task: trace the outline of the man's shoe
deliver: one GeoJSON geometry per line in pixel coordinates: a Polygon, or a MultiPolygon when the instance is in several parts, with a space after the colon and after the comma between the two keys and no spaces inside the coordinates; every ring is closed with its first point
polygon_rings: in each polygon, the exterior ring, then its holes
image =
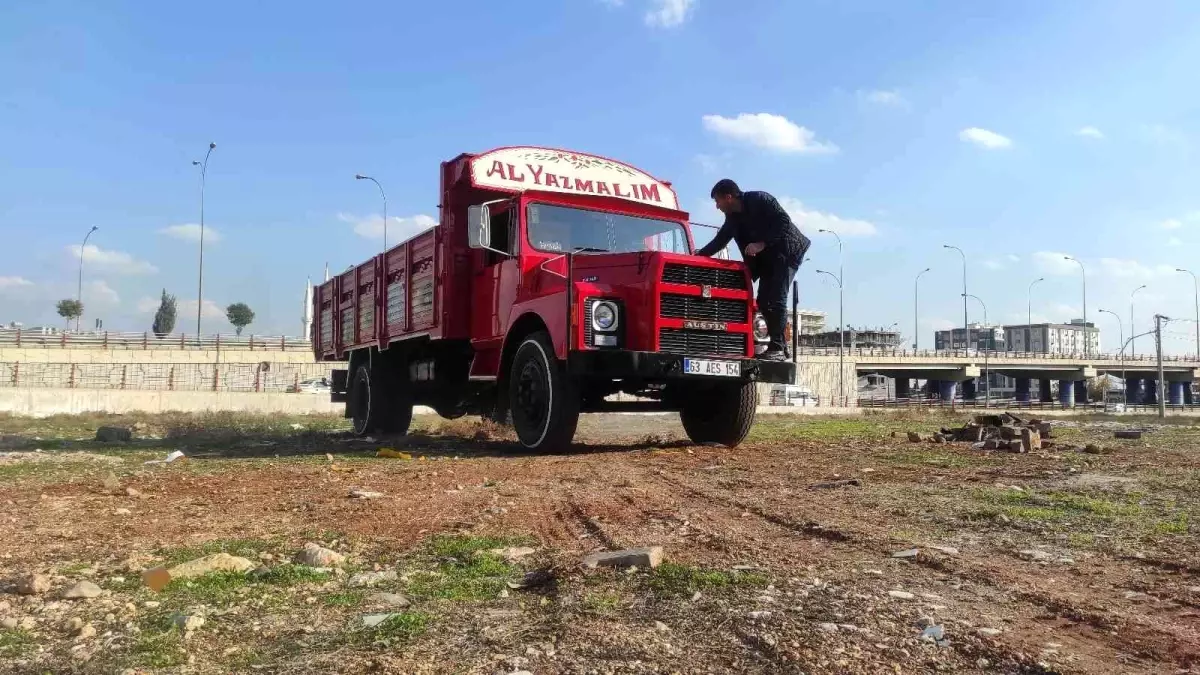
{"type": "Polygon", "coordinates": [[[779,362],[786,361],[787,357],[786,353],[782,350],[769,348],[760,355],[758,357],[759,360],[779,362]]]}

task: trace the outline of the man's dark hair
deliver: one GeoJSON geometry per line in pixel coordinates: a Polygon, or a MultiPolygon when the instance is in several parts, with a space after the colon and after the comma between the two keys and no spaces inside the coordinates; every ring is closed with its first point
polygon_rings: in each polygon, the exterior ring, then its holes
{"type": "Polygon", "coordinates": [[[740,197],[742,192],[736,183],[731,179],[726,178],[717,182],[711,190],[710,197],[714,199],[719,196],[729,196],[740,197]]]}

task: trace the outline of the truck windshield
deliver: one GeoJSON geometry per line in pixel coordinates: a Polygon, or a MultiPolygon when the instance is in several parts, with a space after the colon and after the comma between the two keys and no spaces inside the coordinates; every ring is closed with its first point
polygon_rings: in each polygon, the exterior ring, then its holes
{"type": "Polygon", "coordinates": [[[624,252],[661,251],[682,254],[690,253],[686,230],[677,222],[543,204],[533,204],[528,207],[527,218],[528,237],[531,244],[537,250],[551,252],[583,251],[598,252],[624,252]]]}

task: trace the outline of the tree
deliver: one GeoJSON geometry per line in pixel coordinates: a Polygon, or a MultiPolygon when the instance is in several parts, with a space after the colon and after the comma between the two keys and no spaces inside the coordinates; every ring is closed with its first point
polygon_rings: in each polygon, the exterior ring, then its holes
{"type": "Polygon", "coordinates": [[[241,302],[232,304],[227,307],[227,317],[229,321],[235,328],[236,334],[240,336],[244,327],[251,324],[255,318],[255,314],[247,304],[241,302]]]}
{"type": "Polygon", "coordinates": [[[1107,395],[1114,384],[1112,379],[1107,374],[1091,379],[1087,382],[1087,387],[1090,400],[1102,402],[1107,400],[1107,395]]]}
{"type": "Polygon", "coordinates": [[[84,311],[84,306],[81,301],[74,299],[62,299],[56,305],[56,309],[59,316],[65,319],[68,327],[71,321],[75,320],[81,317],[84,311]]]}
{"type": "Polygon", "coordinates": [[[153,332],[160,338],[164,337],[173,331],[176,321],[176,317],[177,305],[175,296],[169,295],[164,287],[162,291],[160,305],[155,314],[154,321],[152,327],[153,332]]]}

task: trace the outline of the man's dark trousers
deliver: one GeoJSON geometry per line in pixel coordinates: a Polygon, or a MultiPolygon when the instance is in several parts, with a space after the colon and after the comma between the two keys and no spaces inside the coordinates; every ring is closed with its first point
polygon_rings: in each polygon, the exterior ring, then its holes
{"type": "MultiPolygon", "coordinates": [[[[781,251],[764,250],[756,256],[755,264],[758,280],[757,303],[766,323],[770,340],[769,349],[787,352],[785,341],[787,308],[786,301],[789,289],[799,268],[799,262],[793,262],[794,258],[781,251]]],[[[793,330],[799,330],[794,325],[793,330]]]]}

